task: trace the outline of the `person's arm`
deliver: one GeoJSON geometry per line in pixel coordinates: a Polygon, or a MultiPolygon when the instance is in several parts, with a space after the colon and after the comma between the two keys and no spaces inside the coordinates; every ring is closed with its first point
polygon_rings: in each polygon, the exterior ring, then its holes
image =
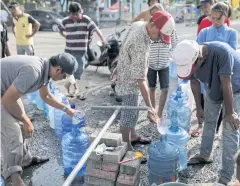
{"type": "Polygon", "coordinates": [[[32,34],[26,36],[29,38],[29,37],[33,37],[38,31],[40,27],[40,23],[35,19],[31,16],[28,17],[28,22],[32,24],[33,28],[32,34]]]}
{"type": "Polygon", "coordinates": [[[4,25],[6,32],[5,30],[6,34],[5,32],[6,36],[6,45],[5,52],[7,56],[11,56],[11,51],[9,41],[7,27],[8,26],[4,25]]]}
{"type": "Polygon", "coordinates": [[[141,41],[138,41],[138,38],[134,38],[132,42],[134,42],[129,50],[129,54],[131,57],[132,63],[131,70],[132,78],[136,80],[137,80],[141,93],[146,104],[149,108],[152,108],[152,103],[151,105],[149,90],[148,85],[146,79],[147,79],[148,63],[148,58],[147,54],[148,52],[145,45],[142,44],[141,41]]]}
{"type": "Polygon", "coordinates": [[[220,75],[221,85],[222,83],[223,94],[225,109],[225,114],[228,115],[232,115],[234,113],[233,100],[233,94],[231,80],[231,75],[220,75]]]}
{"type": "Polygon", "coordinates": [[[132,22],[140,21],[140,20],[144,19],[144,15],[146,11],[143,11],[139,13],[136,18],[133,19],[132,22]]]}
{"type": "Polygon", "coordinates": [[[226,122],[227,122],[231,125],[234,130],[238,130],[239,129],[240,121],[237,114],[234,110],[233,97],[233,93],[232,86],[231,77],[233,73],[234,59],[232,55],[225,50],[219,50],[218,52],[220,60],[218,62],[218,74],[220,78],[222,88],[223,92],[223,97],[225,109],[225,114],[224,118],[226,122]]]}
{"type": "Polygon", "coordinates": [[[97,27],[96,30],[97,35],[98,35],[102,42],[106,44],[107,43],[100,29],[97,27]]]}
{"type": "Polygon", "coordinates": [[[64,33],[65,29],[66,29],[64,19],[61,24],[58,25],[59,33],[62,37],[66,38],[66,34],[64,33]]]}
{"type": "Polygon", "coordinates": [[[176,30],[174,30],[171,36],[171,42],[172,48],[170,50],[170,54],[169,54],[171,57],[171,54],[174,49],[178,43],[179,41],[178,36],[176,30]]]}
{"type": "MultiPolygon", "coordinates": [[[[53,94],[52,95],[48,87],[48,86],[44,86],[40,88],[40,95],[41,99],[42,99],[49,105],[53,107],[58,109],[63,110],[66,106],[55,98],[53,94]]],[[[67,107],[66,109],[66,113],[72,117],[73,117],[73,116],[75,112],[76,111],[72,109],[67,107]]]]}
{"type": "Polygon", "coordinates": [[[236,30],[233,30],[231,33],[228,44],[235,50],[237,49],[238,41],[238,34],[236,30]]]}
{"type": "Polygon", "coordinates": [[[190,80],[191,89],[193,94],[197,109],[197,110],[201,110],[203,109],[201,103],[201,90],[200,81],[197,79],[194,78],[190,80]]]}
{"type": "Polygon", "coordinates": [[[13,20],[12,22],[12,31],[15,36],[15,25],[13,20]]]}

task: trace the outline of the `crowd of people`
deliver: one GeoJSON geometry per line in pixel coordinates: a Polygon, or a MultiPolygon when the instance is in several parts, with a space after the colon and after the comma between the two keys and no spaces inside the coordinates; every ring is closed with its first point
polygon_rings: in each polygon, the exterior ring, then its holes
{"type": "MultiPolygon", "coordinates": [[[[140,93],[149,110],[147,116],[151,123],[157,124],[164,118],[163,111],[167,99],[169,84],[169,56],[176,62],[178,78],[190,80],[196,106],[198,122],[198,129],[191,132],[193,136],[202,136],[200,152],[191,158],[187,164],[192,165],[213,163],[212,149],[215,136],[219,131],[219,127],[222,122],[222,139],[223,143],[222,166],[219,176],[218,183],[226,185],[231,181],[235,170],[235,162],[237,162],[237,178],[240,182],[239,154],[237,151],[239,146],[240,106],[240,55],[235,51],[238,44],[237,31],[230,27],[231,8],[228,4],[220,2],[216,3],[211,0],[201,0],[199,7],[204,15],[199,18],[197,36],[196,41],[190,40],[179,41],[173,17],[164,9],[159,0],[148,0],[149,9],[140,13],[134,20],[123,40],[118,60],[118,64],[111,77],[116,84],[117,93],[122,97],[122,106],[138,106],[140,102],[140,93]],[[157,79],[159,79],[161,93],[157,111],[156,98],[157,79]]],[[[95,31],[103,43],[107,44],[100,30],[88,16],[84,15],[81,5],[75,2],[69,4],[69,16],[64,19],[59,27],[60,33],[66,40],[65,52],[47,59],[34,56],[33,36],[37,33],[41,25],[37,20],[22,11],[18,3],[12,2],[9,6],[13,19],[13,30],[16,40],[18,55],[11,56],[11,49],[9,45],[6,25],[1,22],[1,129],[2,175],[4,179],[11,178],[13,186],[25,186],[21,174],[24,168],[48,161],[49,159],[44,157],[32,156],[28,148],[28,138],[32,136],[34,131],[32,122],[25,112],[21,97],[25,94],[38,90],[42,99],[54,108],[61,109],[69,115],[74,116],[75,110],[65,106],[54,97],[49,90],[48,83],[50,79],[57,81],[72,76],[77,80],[73,85],[77,95],[81,77],[84,70],[85,58],[89,41],[95,31]]],[[[139,111],[121,111],[120,130],[124,141],[128,143],[129,150],[134,150],[134,144],[151,144],[151,139],[137,134],[135,127],[138,121],[139,111]]],[[[71,82],[64,86],[70,91],[71,82]]]]}

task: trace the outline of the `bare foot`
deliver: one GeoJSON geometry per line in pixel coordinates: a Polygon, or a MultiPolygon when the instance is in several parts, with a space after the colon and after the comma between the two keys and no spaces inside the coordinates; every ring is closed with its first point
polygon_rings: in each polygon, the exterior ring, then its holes
{"type": "Polygon", "coordinates": [[[202,135],[203,127],[204,126],[199,124],[197,129],[192,131],[191,134],[192,137],[198,137],[202,135]]]}
{"type": "Polygon", "coordinates": [[[70,90],[71,84],[72,83],[68,82],[64,85],[65,89],[66,87],[67,93],[70,93],[70,90]]]}
{"type": "Polygon", "coordinates": [[[15,173],[17,174],[13,174],[11,177],[12,181],[12,186],[26,186],[21,178],[21,177],[19,173],[15,173]]]}

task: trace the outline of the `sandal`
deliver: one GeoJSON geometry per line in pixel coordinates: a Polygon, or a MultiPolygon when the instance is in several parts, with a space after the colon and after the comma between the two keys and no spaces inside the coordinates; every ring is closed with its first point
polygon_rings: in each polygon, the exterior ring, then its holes
{"type": "Polygon", "coordinates": [[[23,169],[28,168],[32,166],[34,166],[45,163],[45,162],[49,161],[49,158],[41,158],[37,156],[35,156],[34,158],[33,156],[31,163],[29,165],[25,166],[23,166],[23,169]]]}
{"type": "Polygon", "coordinates": [[[191,131],[191,136],[194,137],[200,137],[202,135],[203,129],[204,128],[199,128],[199,127],[195,130],[191,131]]]}
{"type": "Polygon", "coordinates": [[[202,157],[200,157],[202,156],[198,154],[189,159],[188,164],[189,165],[200,165],[209,164],[213,162],[213,161],[214,160],[210,159],[207,160],[202,157]]]}
{"type": "Polygon", "coordinates": [[[135,140],[131,141],[131,145],[133,146],[137,144],[141,144],[146,145],[151,143],[153,141],[149,138],[143,137],[139,137],[135,140]]]}

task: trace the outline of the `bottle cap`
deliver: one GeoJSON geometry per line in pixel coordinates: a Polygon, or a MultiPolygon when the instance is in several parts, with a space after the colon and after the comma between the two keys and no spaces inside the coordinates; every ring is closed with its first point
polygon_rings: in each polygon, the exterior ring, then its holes
{"type": "Polygon", "coordinates": [[[70,106],[73,110],[74,109],[76,108],[75,104],[71,104],[70,106]]]}

